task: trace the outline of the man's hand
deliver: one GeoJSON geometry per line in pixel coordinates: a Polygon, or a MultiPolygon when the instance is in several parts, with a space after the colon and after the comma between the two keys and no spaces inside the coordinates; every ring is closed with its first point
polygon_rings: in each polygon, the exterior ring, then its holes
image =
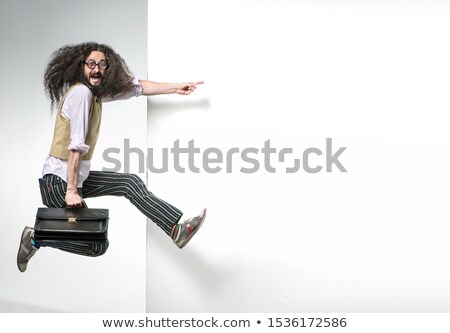
{"type": "Polygon", "coordinates": [[[188,82],[179,84],[179,87],[176,87],[176,89],[175,93],[183,95],[188,95],[194,91],[197,87],[197,85],[204,84],[204,81],[200,81],[196,82],[188,82]]]}
{"type": "Polygon", "coordinates": [[[77,192],[70,192],[68,191],[66,192],[65,201],[68,208],[78,208],[82,207],[82,205],[83,199],[79,196],[77,192]]]}

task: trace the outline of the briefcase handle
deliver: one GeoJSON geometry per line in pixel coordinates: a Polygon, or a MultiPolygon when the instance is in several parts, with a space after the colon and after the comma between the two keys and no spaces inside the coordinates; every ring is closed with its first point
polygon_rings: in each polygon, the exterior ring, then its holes
{"type": "Polygon", "coordinates": [[[88,207],[85,201],[84,200],[83,198],[82,201],[81,199],[82,205],[79,207],[68,207],[66,203],[66,208],[74,209],[83,208],[88,208],[88,207]]]}

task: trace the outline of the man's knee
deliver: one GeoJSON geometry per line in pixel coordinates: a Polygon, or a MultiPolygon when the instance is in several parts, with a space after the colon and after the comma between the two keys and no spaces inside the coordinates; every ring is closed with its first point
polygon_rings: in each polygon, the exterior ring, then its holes
{"type": "Polygon", "coordinates": [[[92,244],[90,250],[86,255],[93,257],[97,257],[102,255],[105,254],[109,246],[109,242],[107,239],[104,241],[96,242],[92,244]]]}
{"type": "Polygon", "coordinates": [[[125,174],[125,176],[128,182],[132,185],[140,185],[144,184],[145,185],[143,181],[140,177],[135,174],[125,174]]]}

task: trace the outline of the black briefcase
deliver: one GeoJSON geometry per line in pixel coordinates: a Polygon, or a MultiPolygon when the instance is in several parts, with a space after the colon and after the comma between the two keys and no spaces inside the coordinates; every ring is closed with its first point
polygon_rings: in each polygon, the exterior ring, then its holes
{"type": "Polygon", "coordinates": [[[34,227],[35,231],[34,237],[36,241],[51,240],[106,240],[108,227],[109,213],[109,209],[74,208],[38,208],[35,225],[34,227]]]}

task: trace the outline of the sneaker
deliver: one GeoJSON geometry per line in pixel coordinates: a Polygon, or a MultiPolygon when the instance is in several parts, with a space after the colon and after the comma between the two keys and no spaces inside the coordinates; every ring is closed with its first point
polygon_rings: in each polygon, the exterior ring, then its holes
{"type": "Polygon", "coordinates": [[[22,273],[26,271],[28,262],[38,249],[32,243],[32,238],[34,234],[34,229],[30,227],[25,227],[22,234],[19,248],[17,256],[17,264],[18,268],[22,273]]]}
{"type": "Polygon", "coordinates": [[[177,232],[173,239],[174,243],[181,249],[186,245],[200,228],[205,220],[206,214],[206,209],[203,209],[199,215],[192,218],[186,220],[180,223],[177,232]]]}

